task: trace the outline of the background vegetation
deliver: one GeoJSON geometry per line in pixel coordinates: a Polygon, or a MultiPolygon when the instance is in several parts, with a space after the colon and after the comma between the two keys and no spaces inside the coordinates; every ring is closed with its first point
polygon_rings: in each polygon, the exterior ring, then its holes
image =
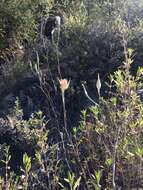
{"type": "Polygon", "coordinates": [[[103,190],[120,190],[143,189],[143,102],[142,79],[143,71],[142,67],[143,53],[143,5],[142,0],[77,0],[0,0],[0,7],[0,120],[0,189],[9,190],[103,190]],[[60,10],[64,16],[64,22],[59,31],[55,31],[51,42],[43,35],[44,25],[48,16],[60,10]]]}

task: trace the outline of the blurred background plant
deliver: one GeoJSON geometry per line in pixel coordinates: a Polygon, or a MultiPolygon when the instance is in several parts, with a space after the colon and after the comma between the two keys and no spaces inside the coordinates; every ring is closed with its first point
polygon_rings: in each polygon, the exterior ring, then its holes
{"type": "Polygon", "coordinates": [[[142,0],[122,0],[118,1],[106,0],[78,0],[48,0],[36,1],[1,0],[0,5],[0,94],[1,98],[0,103],[0,157],[2,161],[0,164],[0,181],[1,189],[8,190],[24,189],[31,190],[53,190],[68,189],[77,190],[120,189],[143,188],[143,156],[142,103],[142,72],[143,48],[142,44],[143,28],[143,7],[142,0]],[[60,29],[59,40],[56,49],[53,43],[43,35],[44,26],[47,18],[52,13],[54,15],[58,9],[63,13],[65,22],[60,29]],[[66,111],[66,130],[64,130],[64,123],[60,88],[58,88],[58,78],[70,80],[70,87],[64,94],[64,111],[66,111]],[[57,65],[60,66],[61,77],[59,75],[57,65]]]}

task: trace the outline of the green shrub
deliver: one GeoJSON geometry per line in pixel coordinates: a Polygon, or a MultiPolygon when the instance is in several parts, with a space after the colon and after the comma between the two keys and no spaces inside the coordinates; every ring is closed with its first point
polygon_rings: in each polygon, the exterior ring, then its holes
{"type": "MultiPolygon", "coordinates": [[[[125,70],[119,70],[114,73],[111,77],[111,86],[115,85],[114,88],[116,88],[116,92],[112,94],[112,97],[107,99],[100,98],[100,102],[98,106],[91,107],[89,112],[85,111],[83,113],[83,117],[84,119],[81,123],[79,130],[80,137],[76,130],[76,135],[77,145],[80,157],[80,164],[85,173],[90,186],[94,187],[92,179],[92,175],[94,175],[94,171],[100,171],[101,173],[100,185],[105,188],[114,189],[121,185],[125,189],[130,189],[134,187],[141,187],[142,171],[143,169],[140,164],[142,163],[142,148],[143,144],[142,137],[143,139],[142,122],[143,119],[142,114],[143,108],[142,103],[138,94],[138,90],[142,87],[142,83],[139,82],[142,71],[142,69],[138,69],[138,74],[135,78],[129,74],[128,66],[125,70]],[[138,181],[138,184],[135,182],[138,181]]],[[[128,58],[128,62],[127,64],[130,68],[130,58],[128,58]]],[[[75,128],[74,131],[75,134],[75,128]]]]}

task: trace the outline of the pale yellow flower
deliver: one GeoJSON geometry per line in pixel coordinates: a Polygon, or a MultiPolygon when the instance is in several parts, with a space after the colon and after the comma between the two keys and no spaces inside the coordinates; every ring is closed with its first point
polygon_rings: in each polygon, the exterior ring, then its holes
{"type": "Polygon", "coordinates": [[[69,81],[66,79],[58,79],[60,86],[61,91],[63,92],[69,88],[70,80],[69,81]]]}

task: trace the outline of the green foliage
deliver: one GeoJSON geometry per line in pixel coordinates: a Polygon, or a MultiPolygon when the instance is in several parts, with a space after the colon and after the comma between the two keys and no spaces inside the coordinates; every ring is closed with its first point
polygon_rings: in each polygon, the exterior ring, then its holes
{"type": "Polygon", "coordinates": [[[26,152],[23,156],[23,160],[24,170],[24,176],[25,174],[24,179],[25,177],[24,181],[23,186],[24,184],[24,190],[27,190],[28,188],[28,182],[29,174],[31,167],[31,159],[27,154],[26,152]]]}
{"type": "Polygon", "coordinates": [[[40,6],[44,8],[44,7],[47,3],[46,9],[49,8],[50,8],[50,1],[48,2],[44,0],[41,1],[37,0],[33,1],[29,0],[28,1],[14,0],[13,1],[9,0],[2,0],[0,4],[0,26],[1,36],[3,40],[8,40],[4,38],[8,38],[12,37],[16,38],[19,41],[24,39],[28,40],[33,39],[35,38],[37,25],[39,20],[40,16],[42,16],[44,10],[40,10],[40,6]]]}
{"type": "Polygon", "coordinates": [[[29,157],[28,156],[26,152],[23,156],[23,162],[25,171],[28,176],[28,174],[31,168],[31,158],[29,157]]]}
{"type": "MultiPolygon", "coordinates": [[[[87,150],[92,149],[92,154],[96,156],[91,159],[99,159],[95,162],[102,162],[102,166],[105,170],[109,172],[106,180],[110,183],[111,178],[110,178],[113,174],[114,167],[116,167],[116,180],[118,175],[123,175],[124,179],[128,179],[128,181],[124,181],[126,189],[130,189],[132,185],[131,181],[136,179],[136,171],[138,174],[138,168],[135,169],[134,166],[140,163],[142,159],[142,151],[141,147],[143,146],[142,138],[142,104],[138,95],[137,94],[138,89],[141,84],[139,81],[141,71],[138,71],[136,78],[130,75],[128,71],[128,67],[126,67],[125,70],[119,70],[114,73],[111,77],[112,86],[114,84],[116,88],[116,92],[113,97],[107,100],[101,99],[100,106],[89,109],[93,115],[94,120],[88,121],[84,128],[84,132],[85,136],[83,138],[83,134],[81,134],[82,142],[80,138],[80,143],[86,143],[87,150]],[[135,170],[129,173],[125,171],[127,167],[133,167],[135,170]],[[87,141],[91,143],[87,144],[85,138],[87,134],[87,141]],[[100,152],[101,156],[100,158],[99,155],[98,148],[100,152]],[[93,146],[95,140],[96,147],[93,146]],[[85,135],[85,129],[88,131],[85,135]]],[[[130,68],[130,58],[127,64],[130,68]]],[[[91,152],[89,152],[89,157],[91,158],[91,152]]],[[[100,163],[97,167],[101,167],[100,163]]],[[[130,52],[128,56],[130,57],[130,52]]],[[[142,170],[140,167],[140,171],[142,170]]],[[[116,185],[117,187],[118,181],[116,185]]]]}
{"type": "Polygon", "coordinates": [[[94,172],[96,173],[92,174],[92,178],[89,180],[89,184],[92,184],[95,189],[96,190],[100,190],[101,188],[100,182],[102,173],[102,171],[96,171],[94,172]]]}
{"type": "MultiPolygon", "coordinates": [[[[74,173],[70,173],[69,171],[68,176],[68,177],[63,179],[69,184],[70,188],[70,190],[77,190],[80,185],[81,177],[79,177],[76,181],[75,176],[75,174],[74,173]]],[[[60,184],[63,189],[64,190],[65,189],[66,190],[62,184],[60,182],[60,184]]]]}

